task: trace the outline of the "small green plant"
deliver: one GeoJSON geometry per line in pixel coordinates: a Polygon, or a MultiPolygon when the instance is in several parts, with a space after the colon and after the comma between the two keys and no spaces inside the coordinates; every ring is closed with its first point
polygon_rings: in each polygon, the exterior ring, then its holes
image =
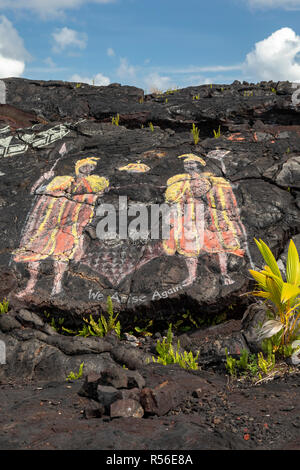
{"type": "Polygon", "coordinates": [[[193,126],[191,132],[193,136],[195,146],[199,141],[199,132],[200,132],[198,128],[196,127],[194,123],[193,122],[193,126]]]}
{"type": "MultiPolygon", "coordinates": [[[[50,325],[55,331],[59,332],[63,330],[63,328],[64,318],[59,318],[57,321],[57,323],[53,317],[51,319],[50,325]]],[[[50,319],[50,314],[47,314],[47,318],[50,319]]],[[[44,314],[46,314],[47,313],[45,311],[44,314]]]]}
{"type": "Polygon", "coordinates": [[[221,129],[219,125],[218,131],[213,130],[214,136],[216,139],[221,137],[221,129]]]}
{"type": "MultiPolygon", "coordinates": [[[[90,314],[89,320],[84,317],[84,324],[81,330],[80,329],[77,336],[81,336],[85,337],[92,336],[104,337],[106,335],[110,332],[114,330],[120,339],[121,333],[121,328],[120,321],[116,322],[118,315],[114,316],[112,301],[110,296],[108,296],[107,302],[107,306],[108,320],[102,313],[97,323],[94,319],[90,314]]],[[[65,329],[68,333],[69,331],[65,329]]]]}
{"type": "Polygon", "coordinates": [[[276,89],[272,87],[271,90],[272,93],[277,94],[277,90],[276,89]]]}
{"type": "Polygon", "coordinates": [[[9,301],[5,300],[7,299],[5,297],[2,302],[2,304],[0,301],[0,314],[4,314],[8,312],[9,306],[9,301]]]}
{"type": "Polygon", "coordinates": [[[77,380],[82,377],[83,372],[84,362],[82,362],[79,367],[79,369],[78,373],[75,373],[71,371],[67,377],[66,380],[69,381],[77,380]]]}
{"type": "Polygon", "coordinates": [[[148,331],[148,328],[152,326],[153,324],[153,320],[150,320],[145,327],[139,327],[137,326],[134,328],[136,332],[143,336],[152,336],[152,333],[148,331]]]}
{"type": "Polygon", "coordinates": [[[52,328],[56,331],[58,331],[58,328],[56,326],[55,320],[56,319],[52,318],[50,324],[52,328]]]}
{"type": "Polygon", "coordinates": [[[118,113],[117,116],[112,118],[112,124],[118,126],[119,126],[119,121],[120,117],[118,113]]]}
{"type": "Polygon", "coordinates": [[[188,311],[184,314],[183,314],[181,319],[180,319],[174,324],[174,328],[184,332],[191,330],[193,327],[197,329],[199,329],[201,325],[195,320],[189,310],[186,310],[188,311]]]}
{"type": "Polygon", "coordinates": [[[81,83],[77,83],[76,86],[76,88],[80,88],[81,87],[81,83]]]}
{"type": "Polygon", "coordinates": [[[180,365],[180,367],[187,369],[191,369],[195,370],[198,369],[198,363],[196,362],[199,356],[199,351],[195,357],[194,357],[192,352],[187,353],[185,350],[183,354],[179,352],[180,348],[180,343],[178,339],[176,351],[175,352],[172,343],[173,336],[172,331],[172,324],[170,323],[167,334],[167,337],[162,340],[161,343],[158,339],[156,350],[158,354],[158,358],[156,359],[152,356],[153,362],[160,363],[164,365],[176,363],[180,365]]]}
{"type": "Polygon", "coordinates": [[[285,357],[293,352],[293,346],[294,342],[300,339],[300,265],[299,256],[294,242],[291,240],[289,245],[286,268],[285,282],[279,269],[278,265],[274,256],[269,248],[262,240],[258,241],[254,239],[267,265],[260,272],[252,270],[248,270],[258,284],[258,290],[254,290],[251,294],[260,297],[264,298],[269,308],[269,315],[271,318],[262,325],[258,334],[258,340],[262,341],[271,337],[272,349],[272,353],[285,357]]]}
{"type": "Polygon", "coordinates": [[[112,299],[110,298],[112,297],[108,296],[107,301],[107,311],[109,316],[107,325],[108,331],[108,332],[114,330],[117,334],[117,335],[120,339],[121,333],[121,326],[119,320],[117,323],[116,321],[119,315],[118,313],[116,316],[114,316],[112,299]]]}
{"type": "Polygon", "coordinates": [[[248,362],[249,354],[247,350],[245,349],[243,349],[241,354],[240,357],[239,361],[237,362],[237,366],[240,370],[245,371],[247,370],[248,366],[248,362]]]}
{"type": "Polygon", "coordinates": [[[270,350],[280,356],[284,358],[290,357],[293,353],[294,349],[291,342],[291,344],[282,344],[282,333],[280,330],[279,333],[273,335],[272,337],[264,338],[261,343],[261,347],[262,351],[268,354],[270,350]]]}
{"type": "Polygon", "coordinates": [[[256,377],[258,373],[258,369],[257,356],[254,354],[250,354],[249,356],[247,368],[251,376],[256,377]]]}
{"type": "Polygon", "coordinates": [[[289,154],[291,150],[290,151],[290,147],[288,147],[286,151],[287,154],[289,154]]]}
{"type": "Polygon", "coordinates": [[[170,88],[172,89],[168,89],[163,93],[168,95],[170,94],[171,95],[180,90],[177,89],[179,88],[173,88],[175,89],[170,88]]]}
{"type": "Polygon", "coordinates": [[[149,127],[152,132],[154,131],[154,127],[152,123],[153,122],[149,122],[149,127]]]}
{"type": "MultiPolygon", "coordinates": [[[[258,365],[259,369],[264,373],[262,374],[268,375],[275,367],[275,354],[274,354],[271,352],[269,352],[267,358],[264,357],[262,352],[259,352],[258,355],[258,365]]],[[[262,378],[262,376],[263,375],[259,374],[259,377],[262,378]]]]}
{"type": "Polygon", "coordinates": [[[237,359],[234,358],[228,354],[228,350],[229,349],[225,348],[226,360],[226,369],[229,373],[232,376],[236,376],[237,372],[237,359]]]}
{"type": "Polygon", "coordinates": [[[245,375],[256,376],[258,373],[258,365],[257,358],[255,354],[251,354],[245,349],[243,349],[240,355],[239,359],[234,358],[228,354],[228,350],[229,349],[225,348],[226,359],[226,363],[225,365],[228,372],[232,377],[237,377],[237,375],[245,375]]]}

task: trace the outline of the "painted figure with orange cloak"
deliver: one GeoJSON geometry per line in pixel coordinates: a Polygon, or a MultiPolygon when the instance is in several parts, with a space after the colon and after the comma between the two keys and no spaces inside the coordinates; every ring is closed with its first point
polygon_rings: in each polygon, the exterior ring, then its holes
{"type": "Polygon", "coordinates": [[[193,154],[185,154],[177,158],[184,158],[184,168],[186,173],[175,175],[168,180],[165,196],[166,202],[171,206],[170,227],[170,238],[163,240],[164,252],[170,256],[178,254],[184,257],[188,272],[188,276],[183,283],[186,286],[190,285],[196,280],[198,258],[203,253],[217,254],[223,283],[227,285],[234,282],[227,273],[227,257],[229,253],[239,257],[244,257],[246,249],[246,241],[245,230],[240,218],[235,196],[229,182],[224,177],[216,177],[210,172],[203,172],[202,167],[207,164],[202,158],[193,154]]]}
{"type": "Polygon", "coordinates": [[[75,176],[54,176],[54,171],[52,170],[44,174],[30,191],[38,195],[36,203],[26,223],[19,248],[14,253],[14,261],[18,263],[27,263],[30,277],[25,289],[16,295],[21,298],[33,292],[37,281],[41,262],[47,259],[53,260],[54,266],[54,280],[51,295],[59,294],[62,289],[62,280],[70,260],[79,261],[83,254],[83,231],[86,225],[90,223],[93,217],[96,201],[104,192],[109,185],[109,181],[105,178],[92,173],[96,167],[98,158],[91,157],[76,161],[75,170],[75,176]],[[41,183],[53,178],[47,185],[41,183]]]}

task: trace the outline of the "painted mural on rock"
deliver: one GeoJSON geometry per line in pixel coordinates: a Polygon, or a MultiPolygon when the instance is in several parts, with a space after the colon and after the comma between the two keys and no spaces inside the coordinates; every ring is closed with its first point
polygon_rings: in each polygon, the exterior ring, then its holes
{"type": "MultiPolygon", "coordinates": [[[[240,258],[246,257],[251,264],[246,234],[232,186],[226,178],[214,175],[211,171],[204,171],[210,158],[221,161],[224,177],[227,172],[223,159],[231,152],[217,149],[202,157],[192,154],[184,154],[177,157],[183,164],[184,172],[176,174],[165,182],[164,200],[170,207],[170,235],[168,239],[152,240],[134,243],[130,240],[105,241],[89,235],[89,231],[95,219],[95,207],[104,204],[112,187],[107,176],[99,174],[98,162],[99,158],[91,157],[76,160],[74,175],[54,175],[54,168],[44,174],[36,183],[31,191],[35,198],[23,230],[19,248],[13,252],[13,261],[17,264],[24,263],[29,271],[29,279],[25,288],[16,295],[21,299],[34,292],[44,260],[52,260],[54,277],[51,292],[52,297],[63,292],[64,278],[67,274],[70,261],[80,266],[90,269],[94,278],[105,279],[109,289],[122,289],[121,284],[127,277],[135,275],[144,266],[156,259],[178,259],[187,275],[181,283],[182,287],[188,288],[198,281],[197,270],[202,261],[202,255],[215,256],[218,261],[220,277],[224,285],[230,285],[234,282],[228,271],[228,255],[240,258]]],[[[131,173],[138,181],[142,174],[150,172],[151,167],[139,161],[118,168],[118,171],[131,173]]],[[[61,150],[61,155],[66,152],[65,144],[61,150]]]]}
{"type": "Polygon", "coordinates": [[[227,271],[227,254],[232,254],[241,257],[245,255],[247,242],[245,229],[240,219],[239,211],[233,191],[229,182],[224,177],[216,177],[210,172],[203,172],[201,167],[207,164],[202,158],[193,154],[187,154],[177,157],[184,159],[184,166],[186,173],[176,175],[168,180],[165,197],[167,202],[172,204],[171,234],[170,239],[163,241],[163,246],[167,255],[174,256],[176,253],[184,258],[188,269],[188,278],[184,281],[184,285],[190,285],[196,280],[198,260],[202,253],[217,254],[224,284],[232,284],[233,282],[227,271]]]}
{"type": "MultiPolygon", "coordinates": [[[[34,134],[34,125],[32,129],[33,133],[23,133],[18,136],[12,135],[4,135],[6,134],[10,134],[10,127],[6,126],[0,129],[0,158],[6,158],[26,153],[30,147],[35,148],[44,148],[62,139],[70,133],[69,124],[59,124],[48,129],[34,134]]],[[[74,124],[75,125],[85,120],[81,120],[74,124]]]]}
{"type": "Polygon", "coordinates": [[[109,181],[104,177],[93,174],[99,158],[92,157],[83,159],[77,161],[75,167],[75,176],[67,175],[54,177],[54,171],[46,172],[31,190],[38,194],[32,211],[29,217],[21,240],[19,249],[14,252],[14,261],[18,263],[27,263],[30,278],[25,289],[17,294],[21,298],[33,292],[38,279],[40,264],[44,259],[52,259],[54,263],[54,277],[52,295],[60,293],[62,289],[62,278],[68,267],[68,262],[72,259],[78,262],[83,255],[83,229],[93,218],[95,202],[109,186],[109,181]]]}

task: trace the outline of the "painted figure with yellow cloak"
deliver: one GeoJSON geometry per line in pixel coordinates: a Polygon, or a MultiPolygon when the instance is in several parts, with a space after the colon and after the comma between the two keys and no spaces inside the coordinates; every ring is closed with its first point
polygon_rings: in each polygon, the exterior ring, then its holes
{"type": "Polygon", "coordinates": [[[97,200],[109,186],[109,182],[106,178],[92,173],[95,169],[98,158],[90,157],[76,161],[75,176],[53,176],[55,171],[51,170],[44,174],[30,191],[38,195],[36,203],[26,223],[21,240],[19,249],[14,252],[14,261],[20,263],[27,263],[30,277],[26,287],[23,291],[17,294],[18,297],[23,297],[33,292],[37,281],[40,268],[40,264],[43,260],[50,259],[54,261],[54,280],[51,295],[59,294],[62,289],[62,280],[70,260],[79,261],[83,254],[83,231],[86,225],[90,223],[93,217],[95,205],[97,200]],[[52,178],[48,184],[42,184],[52,178]]]}
{"type": "Polygon", "coordinates": [[[240,218],[236,199],[230,184],[225,178],[215,176],[210,172],[203,172],[202,167],[207,164],[202,158],[193,154],[185,154],[178,157],[183,159],[186,173],[175,175],[168,180],[165,196],[166,202],[171,206],[170,227],[170,238],[163,240],[164,252],[170,256],[177,254],[184,256],[188,272],[188,276],[183,284],[187,286],[192,284],[196,280],[198,258],[203,253],[217,254],[223,282],[226,285],[234,283],[227,271],[227,258],[229,253],[239,257],[244,257],[246,249],[246,233],[240,218]]]}

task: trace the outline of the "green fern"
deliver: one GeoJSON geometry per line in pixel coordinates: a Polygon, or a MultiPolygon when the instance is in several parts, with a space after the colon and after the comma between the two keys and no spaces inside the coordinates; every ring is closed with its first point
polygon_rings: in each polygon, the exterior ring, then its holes
{"type": "Polygon", "coordinates": [[[102,313],[97,323],[94,319],[90,314],[89,320],[84,318],[85,325],[84,323],[82,330],[79,330],[78,335],[83,337],[94,336],[103,337],[110,332],[114,330],[120,339],[121,333],[121,328],[120,321],[116,322],[118,315],[114,316],[113,307],[112,301],[110,296],[108,296],[107,301],[107,306],[108,320],[102,313]]]}
{"type": "Polygon", "coordinates": [[[193,122],[193,126],[191,132],[193,136],[195,146],[199,141],[199,132],[200,132],[198,128],[196,127],[194,123],[193,122]]]}
{"type": "Polygon", "coordinates": [[[213,130],[214,136],[217,140],[218,137],[219,139],[221,135],[221,129],[219,125],[218,131],[213,130]]]}
{"type": "Polygon", "coordinates": [[[9,306],[9,301],[5,300],[7,299],[5,297],[2,302],[2,304],[0,301],[0,314],[4,314],[8,312],[9,306]]]}
{"type": "Polygon", "coordinates": [[[267,375],[274,369],[275,365],[275,354],[271,352],[268,353],[267,358],[264,358],[263,354],[264,353],[260,352],[258,354],[258,366],[265,375],[267,375]]]}
{"type": "Polygon", "coordinates": [[[181,367],[185,369],[191,369],[195,370],[198,369],[198,365],[197,360],[199,356],[199,351],[195,357],[194,357],[192,352],[187,353],[185,350],[183,354],[179,352],[180,348],[180,342],[178,339],[176,351],[175,352],[172,343],[173,336],[172,331],[172,324],[170,324],[168,329],[167,336],[162,342],[158,341],[156,346],[156,350],[158,354],[158,358],[156,359],[152,357],[153,362],[156,362],[165,365],[176,363],[181,367]]]}
{"type": "Polygon", "coordinates": [[[119,126],[119,121],[120,117],[118,113],[117,116],[112,118],[112,124],[118,126],[119,126]]]}
{"type": "Polygon", "coordinates": [[[83,361],[80,365],[78,373],[70,372],[66,379],[68,381],[77,380],[82,377],[83,371],[84,362],[83,361]]]}

